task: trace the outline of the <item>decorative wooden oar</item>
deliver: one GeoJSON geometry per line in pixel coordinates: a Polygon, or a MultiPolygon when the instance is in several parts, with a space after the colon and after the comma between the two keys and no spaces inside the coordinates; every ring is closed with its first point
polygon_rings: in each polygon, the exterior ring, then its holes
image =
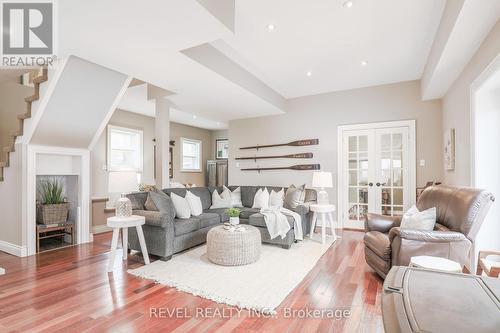
{"type": "Polygon", "coordinates": [[[240,169],[243,171],[256,171],[277,170],[296,170],[301,171],[316,170],[320,170],[320,164],[303,164],[301,165],[297,165],[286,167],[277,167],[257,168],[250,168],[240,169]]]}
{"type": "Polygon", "coordinates": [[[299,154],[280,155],[272,156],[264,156],[244,157],[240,157],[234,158],[237,160],[249,160],[266,159],[285,158],[294,158],[298,159],[313,158],[313,153],[301,153],[299,154]]]}
{"type": "Polygon", "coordinates": [[[303,146],[318,145],[319,143],[319,139],[309,139],[307,140],[300,140],[282,144],[277,144],[257,146],[245,147],[239,148],[242,149],[256,149],[273,147],[288,146],[303,146]]]}

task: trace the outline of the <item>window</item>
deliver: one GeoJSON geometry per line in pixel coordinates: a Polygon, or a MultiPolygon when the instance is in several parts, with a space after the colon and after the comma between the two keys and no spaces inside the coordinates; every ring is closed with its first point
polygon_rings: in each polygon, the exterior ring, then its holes
{"type": "Polygon", "coordinates": [[[139,172],[143,172],[143,131],[132,129],[108,125],[108,140],[107,165],[108,171],[133,170],[139,172]]]}
{"type": "Polygon", "coordinates": [[[183,138],[181,138],[181,153],[182,167],[182,171],[189,172],[201,172],[201,147],[202,143],[198,140],[183,138]]]}

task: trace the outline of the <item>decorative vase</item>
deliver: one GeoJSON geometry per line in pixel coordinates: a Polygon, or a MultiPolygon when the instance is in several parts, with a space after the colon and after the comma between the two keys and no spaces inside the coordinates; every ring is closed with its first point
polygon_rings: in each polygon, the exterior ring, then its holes
{"type": "Polygon", "coordinates": [[[230,224],[234,225],[238,225],[239,223],[239,217],[230,217],[230,224]]]}

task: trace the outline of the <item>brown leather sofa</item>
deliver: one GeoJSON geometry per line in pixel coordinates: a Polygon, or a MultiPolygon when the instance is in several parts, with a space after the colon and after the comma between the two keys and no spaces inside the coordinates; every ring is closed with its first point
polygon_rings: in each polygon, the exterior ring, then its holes
{"type": "Polygon", "coordinates": [[[429,187],[423,191],[417,203],[417,208],[422,211],[433,207],[437,209],[437,222],[433,231],[426,231],[400,228],[401,216],[392,217],[368,213],[365,220],[365,229],[366,233],[364,237],[366,262],[384,279],[392,266],[408,266],[412,256],[426,255],[446,258],[471,267],[474,256],[472,246],[475,237],[494,199],[492,194],[483,190],[439,185],[429,187]]]}

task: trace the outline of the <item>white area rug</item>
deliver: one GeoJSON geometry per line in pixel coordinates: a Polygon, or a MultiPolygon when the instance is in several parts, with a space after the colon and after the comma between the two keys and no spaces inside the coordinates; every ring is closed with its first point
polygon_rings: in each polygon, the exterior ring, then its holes
{"type": "Polygon", "coordinates": [[[181,291],[222,303],[260,312],[274,314],[276,309],[287,296],[303,279],[332,244],[334,238],[330,238],[323,244],[308,239],[292,245],[291,249],[287,250],[276,246],[262,245],[260,259],[256,262],[248,265],[231,267],[221,266],[211,263],[206,256],[206,245],[201,246],[175,256],[169,262],[158,261],[128,272],[139,277],[155,280],[159,283],[176,288],[181,291]]]}

